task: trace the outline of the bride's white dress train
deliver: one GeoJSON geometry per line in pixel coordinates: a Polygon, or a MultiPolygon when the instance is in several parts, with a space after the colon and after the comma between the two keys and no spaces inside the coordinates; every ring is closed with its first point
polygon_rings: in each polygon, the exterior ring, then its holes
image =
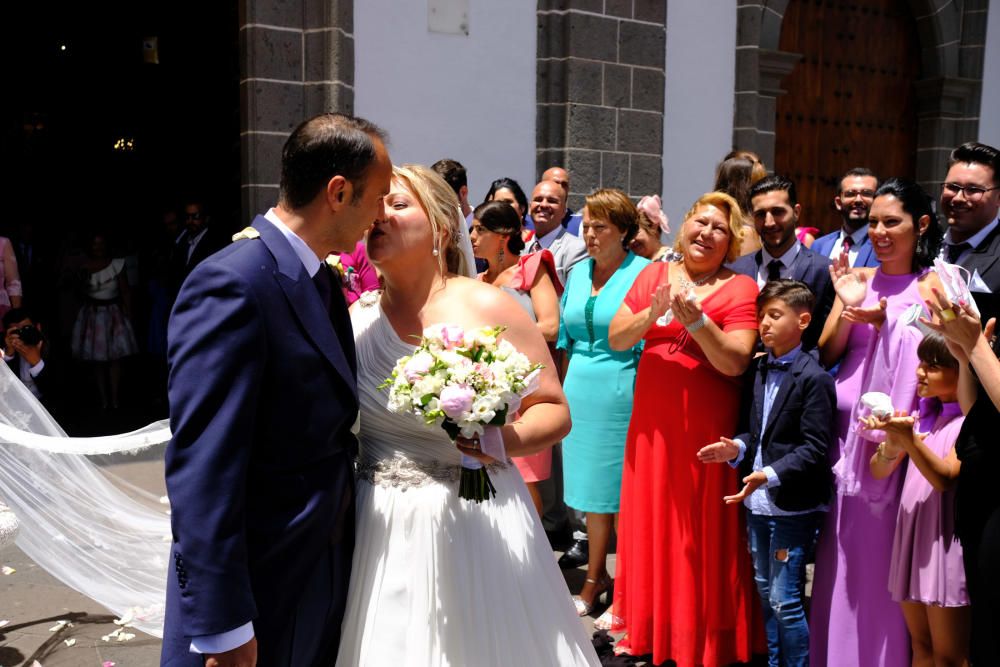
{"type": "Polygon", "coordinates": [[[413,346],[399,339],[377,304],[358,305],[352,317],[357,347],[361,412],[361,473],[357,486],[357,532],[350,589],[337,665],[341,667],[367,666],[556,667],[600,664],[579,618],[518,471],[511,465],[492,467],[490,474],[497,491],[496,499],[478,504],[457,498],[459,454],[443,429],[423,427],[410,416],[392,414],[385,409],[387,394],[376,387],[389,375],[397,359],[413,352],[413,346]]]}

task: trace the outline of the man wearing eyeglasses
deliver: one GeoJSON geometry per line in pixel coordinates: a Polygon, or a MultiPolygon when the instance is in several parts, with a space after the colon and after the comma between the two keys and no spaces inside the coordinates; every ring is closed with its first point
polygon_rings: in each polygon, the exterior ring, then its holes
{"type": "Polygon", "coordinates": [[[948,227],[940,255],[945,261],[963,266],[972,274],[976,271],[993,293],[1000,291],[1000,239],[998,216],[1000,209],[1000,150],[977,142],[969,142],[952,151],[949,169],[941,190],[941,210],[946,218],[948,227]]]}
{"type": "MultiPolygon", "coordinates": [[[[956,451],[961,464],[956,492],[956,533],[962,544],[967,589],[972,603],[971,642],[971,662],[976,665],[1000,665],[1000,644],[995,637],[1000,623],[1000,573],[995,555],[1000,549],[1000,513],[995,492],[995,475],[1000,459],[997,452],[995,424],[996,408],[987,391],[977,383],[976,398],[958,436],[956,451]]],[[[999,315],[998,300],[1000,296],[1000,188],[1000,150],[984,144],[970,141],[952,151],[948,172],[941,189],[941,210],[948,223],[940,258],[969,270],[970,290],[984,322],[999,315]]]]}
{"type": "Polygon", "coordinates": [[[813,252],[827,257],[832,260],[838,258],[842,252],[847,252],[852,267],[875,267],[878,263],[868,235],[868,217],[878,185],[878,179],[871,170],[863,167],[858,167],[850,170],[842,177],[838,193],[834,200],[834,205],[841,215],[843,220],[841,229],[821,237],[814,242],[811,248],[813,252]]]}

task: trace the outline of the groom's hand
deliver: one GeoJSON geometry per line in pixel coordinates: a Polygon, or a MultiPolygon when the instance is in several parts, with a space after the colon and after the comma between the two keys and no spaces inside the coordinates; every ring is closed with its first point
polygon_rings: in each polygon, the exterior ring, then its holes
{"type": "Polygon", "coordinates": [[[219,654],[207,655],[205,662],[205,667],[255,667],[257,662],[257,643],[255,638],[251,638],[248,642],[232,650],[219,654]]]}

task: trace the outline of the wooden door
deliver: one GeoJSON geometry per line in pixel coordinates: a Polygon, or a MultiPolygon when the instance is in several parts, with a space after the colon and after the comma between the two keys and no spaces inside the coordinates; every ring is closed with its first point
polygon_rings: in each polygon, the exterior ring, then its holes
{"type": "Polygon", "coordinates": [[[795,180],[803,210],[800,225],[818,227],[825,233],[840,227],[840,218],[832,204],[843,172],[860,165],[871,169],[882,179],[891,176],[915,177],[917,130],[914,85],[920,74],[920,54],[915,22],[905,0],[791,0],[783,19],[780,50],[804,55],[802,60],[782,83],[787,93],[778,97],[774,170],[795,180]]]}

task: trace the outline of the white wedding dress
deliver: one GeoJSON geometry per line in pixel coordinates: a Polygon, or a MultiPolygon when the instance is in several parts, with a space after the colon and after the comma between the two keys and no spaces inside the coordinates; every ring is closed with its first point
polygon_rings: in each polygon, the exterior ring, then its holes
{"type": "Polygon", "coordinates": [[[575,612],[571,598],[517,469],[509,464],[489,469],[498,495],[480,504],[460,499],[457,494],[460,455],[442,428],[427,428],[408,415],[391,414],[386,408],[387,393],[377,389],[400,357],[411,354],[415,347],[400,340],[377,304],[366,298],[352,313],[359,372],[361,466],[357,490],[357,532],[349,594],[337,663],[338,667],[446,667],[516,666],[521,667],[567,667],[600,664],[585,630],[575,612]]]}

